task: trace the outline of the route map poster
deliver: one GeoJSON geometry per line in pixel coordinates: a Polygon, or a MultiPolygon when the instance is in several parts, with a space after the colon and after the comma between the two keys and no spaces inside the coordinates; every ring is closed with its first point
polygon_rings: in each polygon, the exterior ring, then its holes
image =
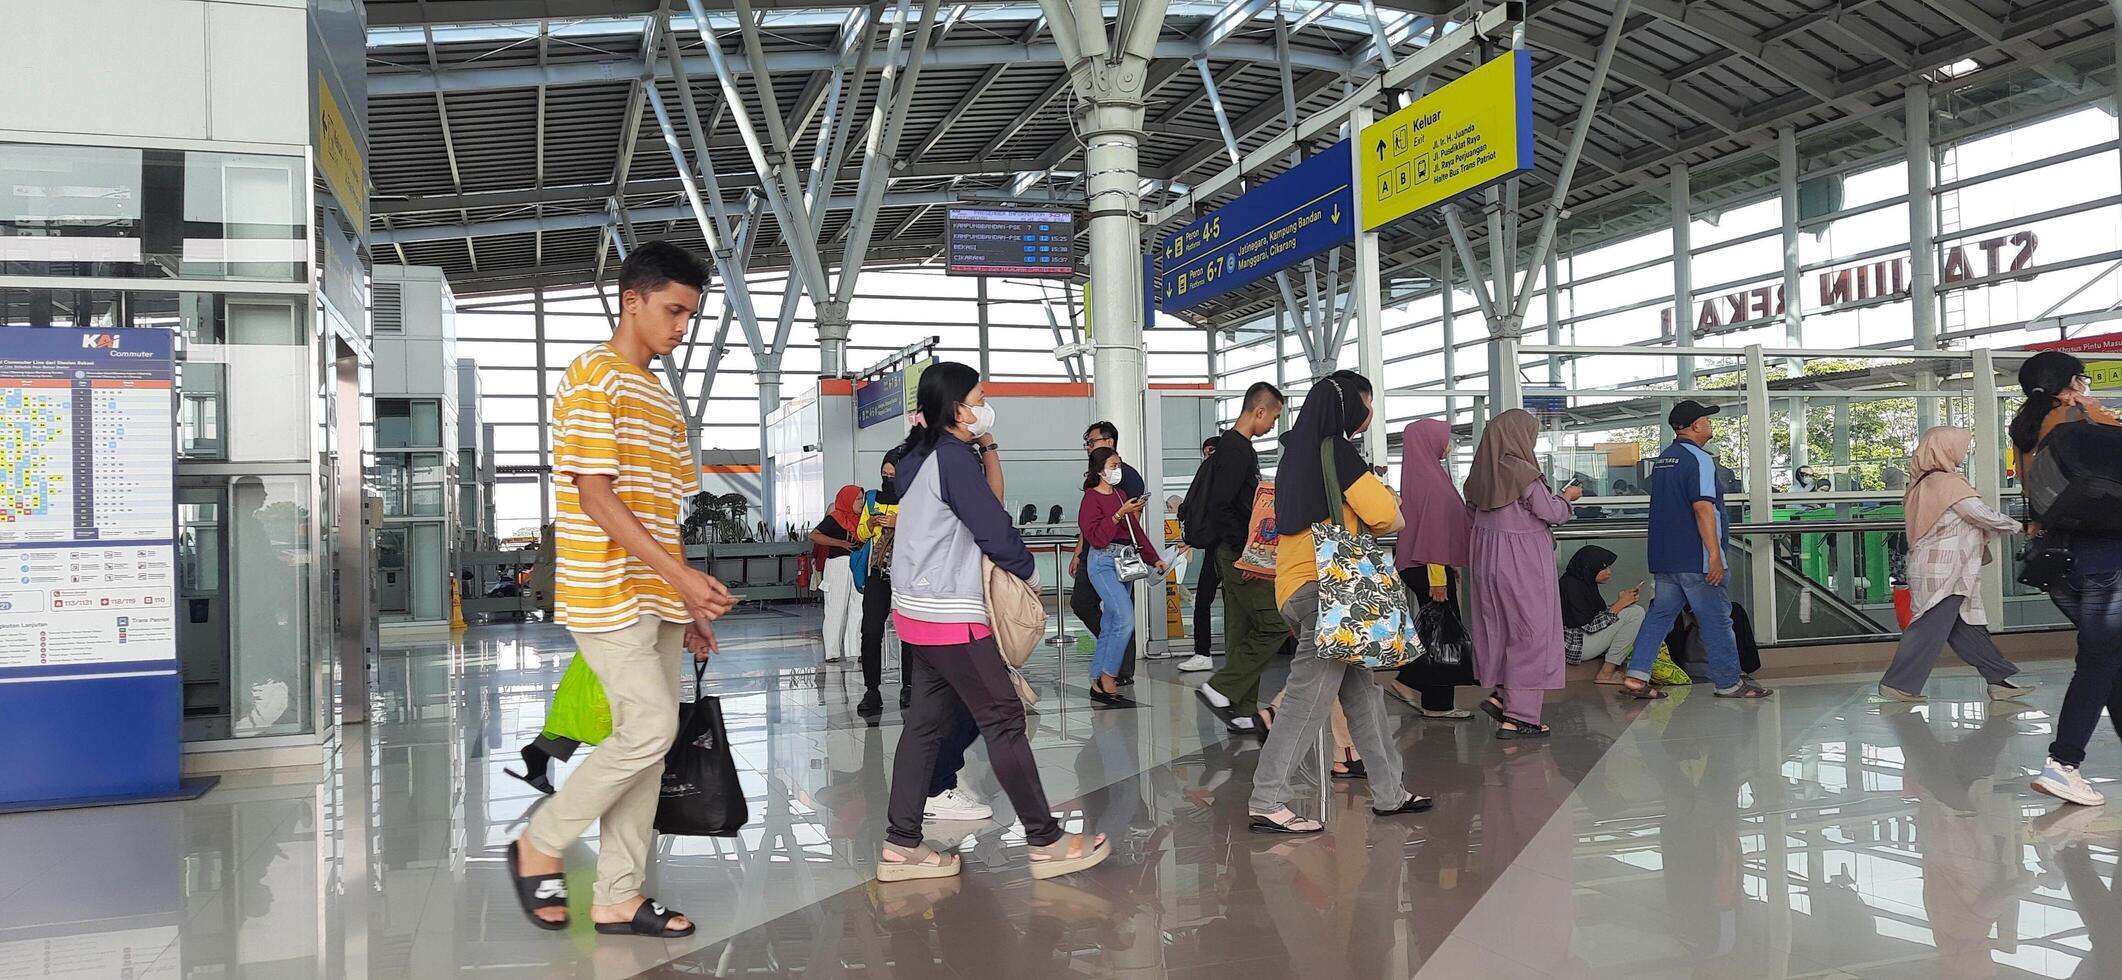
{"type": "Polygon", "coordinates": [[[163,330],[0,327],[0,670],[175,660],[176,656],[174,504],[174,386],[171,333],[163,330]]]}

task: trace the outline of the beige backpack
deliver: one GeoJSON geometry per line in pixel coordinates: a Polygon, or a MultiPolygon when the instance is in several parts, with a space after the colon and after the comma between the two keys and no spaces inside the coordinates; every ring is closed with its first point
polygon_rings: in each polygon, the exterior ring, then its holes
{"type": "Polygon", "coordinates": [[[991,629],[1012,682],[1026,707],[1037,704],[1038,696],[1019,671],[1043,639],[1047,618],[1037,579],[1026,580],[999,568],[983,555],[982,564],[986,608],[991,629]]]}

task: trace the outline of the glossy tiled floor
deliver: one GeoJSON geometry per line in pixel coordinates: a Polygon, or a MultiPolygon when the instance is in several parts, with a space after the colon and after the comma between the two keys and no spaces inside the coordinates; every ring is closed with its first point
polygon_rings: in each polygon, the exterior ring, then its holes
{"type": "MultiPolygon", "coordinates": [[[[1327,795],[1331,832],[1317,839],[1260,839],[1245,831],[1245,801],[1258,744],[1225,737],[1165,662],[1144,666],[1138,709],[1094,711],[1082,694],[1080,660],[1042,657],[1032,675],[1047,699],[1033,723],[1035,752],[1056,808],[1117,842],[1113,861],[1067,880],[1032,882],[1005,802],[993,823],[931,827],[934,838],[963,841],[968,873],[954,881],[880,886],[871,879],[898,711],[869,726],[850,711],[861,687],[855,665],[820,665],[815,615],[752,612],[727,620],[710,690],[721,695],[754,817],[738,839],[663,839],[653,893],[700,921],[698,935],[675,943],[535,931],[522,920],[503,876],[503,852],[537,795],[500,772],[537,728],[572,645],[552,626],[477,627],[458,642],[390,651],[379,668],[375,724],[347,729],[329,771],[243,775],[193,803],[0,816],[0,977],[548,977],[713,976],[923,978],[1163,977],[1224,978],[1857,977],[2122,977],[2122,815],[2084,809],[2059,820],[2025,785],[2044,748],[2067,668],[2054,660],[2032,669],[2047,685],[2016,714],[1985,703],[1965,671],[1942,670],[1923,709],[1870,705],[1863,677],[1786,682],[1772,704],[1719,703],[1700,690],[1644,707],[1583,683],[1553,696],[1548,743],[1498,743],[1487,721],[1428,722],[1392,705],[1413,788],[1439,797],[1433,814],[1377,821],[1356,786],[1336,783],[1327,795]]],[[[2104,730],[2094,747],[2093,774],[2122,773],[2122,750],[2104,730]]],[[[997,796],[983,755],[967,768],[973,787],[997,796]]],[[[586,871],[597,846],[593,835],[569,859],[586,871]]]]}

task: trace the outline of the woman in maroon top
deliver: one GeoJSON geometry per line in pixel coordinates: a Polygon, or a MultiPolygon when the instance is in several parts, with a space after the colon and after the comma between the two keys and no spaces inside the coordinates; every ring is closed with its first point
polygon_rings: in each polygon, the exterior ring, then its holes
{"type": "Polygon", "coordinates": [[[1134,628],[1133,586],[1120,580],[1116,561],[1121,548],[1137,547],[1142,559],[1161,574],[1167,566],[1137,519],[1146,498],[1127,501],[1117,489],[1122,471],[1120,457],[1111,447],[1099,447],[1091,453],[1078,520],[1086,558],[1087,577],[1099,593],[1105,611],[1094,649],[1090,694],[1093,700],[1104,704],[1127,703],[1118,693],[1117,676],[1134,628]]]}

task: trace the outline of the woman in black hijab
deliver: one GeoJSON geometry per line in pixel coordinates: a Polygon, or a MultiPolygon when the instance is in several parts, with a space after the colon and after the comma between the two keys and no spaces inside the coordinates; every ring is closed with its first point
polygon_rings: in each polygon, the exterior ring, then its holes
{"type": "Polygon", "coordinates": [[[1646,613],[1638,603],[1640,586],[1623,591],[1611,605],[1603,597],[1600,586],[1610,580],[1617,555],[1599,546],[1584,546],[1572,556],[1559,580],[1564,632],[1566,661],[1573,666],[1589,658],[1603,661],[1596,683],[1619,685],[1646,613]]]}
{"type": "Polygon", "coordinates": [[[1362,478],[1371,475],[1370,466],[1352,440],[1369,426],[1373,388],[1369,381],[1354,371],[1340,370],[1320,381],[1306,398],[1291,429],[1281,437],[1282,450],[1276,473],[1276,524],[1287,542],[1289,530],[1303,534],[1305,551],[1311,550],[1309,526],[1329,519],[1319,445],[1332,442],[1338,481],[1344,494],[1362,478]]]}
{"type": "Polygon", "coordinates": [[[1297,815],[1288,805],[1296,790],[1291,781],[1300,758],[1311,750],[1337,701],[1346,716],[1352,740],[1364,758],[1374,814],[1389,816],[1427,811],[1434,801],[1408,792],[1402,783],[1402,755],[1388,733],[1380,692],[1367,672],[1317,655],[1316,635],[1320,605],[1313,525],[1334,517],[1381,534],[1398,531],[1404,522],[1396,497],[1374,473],[1351,440],[1372,425],[1372,385],[1353,371],[1337,371],[1312,387],[1291,430],[1284,435],[1276,482],[1276,601],[1284,619],[1298,639],[1281,712],[1260,753],[1248,808],[1253,831],[1298,834],[1321,833],[1323,824],[1297,815]],[[1334,459],[1335,492],[1329,497],[1322,461],[1322,449],[1334,459]]]}

